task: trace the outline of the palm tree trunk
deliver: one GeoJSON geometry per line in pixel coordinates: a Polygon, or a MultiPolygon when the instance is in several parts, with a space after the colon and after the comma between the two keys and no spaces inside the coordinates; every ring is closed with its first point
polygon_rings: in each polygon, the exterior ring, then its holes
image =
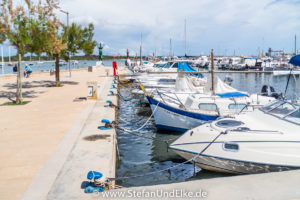
{"type": "Polygon", "coordinates": [[[21,76],[22,78],[21,73],[21,54],[18,54],[19,59],[18,60],[17,76],[17,84],[16,99],[16,104],[18,104],[22,103],[22,87],[21,76]]]}
{"type": "Polygon", "coordinates": [[[60,78],[59,74],[60,76],[59,71],[59,54],[55,54],[54,57],[55,55],[55,61],[56,59],[55,66],[55,71],[56,83],[56,87],[59,87],[61,85],[60,82],[60,78]]]}

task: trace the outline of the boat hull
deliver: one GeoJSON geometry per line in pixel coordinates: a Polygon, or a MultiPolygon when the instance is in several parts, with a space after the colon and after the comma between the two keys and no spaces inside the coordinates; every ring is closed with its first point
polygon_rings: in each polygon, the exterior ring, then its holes
{"type": "MultiPolygon", "coordinates": [[[[272,172],[277,172],[291,170],[300,169],[300,167],[292,167],[288,166],[272,165],[268,164],[254,163],[243,161],[230,160],[230,159],[217,158],[212,156],[202,155],[200,155],[195,158],[195,164],[199,167],[206,170],[219,172],[223,173],[238,174],[254,174],[272,172]]],[[[196,154],[189,152],[182,151],[171,148],[172,150],[182,157],[188,160],[191,159],[196,156],[196,154]]]]}
{"type": "Polygon", "coordinates": [[[180,132],[184,132],[190,129],[198,126],[208,121],[216,120],[218,116],[212,116],[196,113],[186,111],[169,106],[159,102],[152,98],[147,96],[147,98],[153,112],[155,109],[154,116],[156,126],[158,130],[170,130],[180,132]]]}

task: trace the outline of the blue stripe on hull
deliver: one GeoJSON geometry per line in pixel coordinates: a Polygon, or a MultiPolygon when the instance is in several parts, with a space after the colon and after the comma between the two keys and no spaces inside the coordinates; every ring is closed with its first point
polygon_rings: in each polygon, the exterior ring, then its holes
{"type": "Polygon", "coordinates": [[[164,125],[156,124],[157,129],[160,130],[167,130],[179,132],[186,132],[188,129],[181,128],[169,126],[164,125]]]}
{"type": "Polygon", "coordinates": [[[154,99],[148,96],[146,96],[148,101],[149,101],[149,104],[156,105],[159,103],[159,105],[158,106],[172,112],[185,116],[200,120],[205,121],[211,121],[215,120],[220,116],[214,116],[202,114],[186,111],[175,108],[167,105],[160,102],[160,103],[154,99]]]}

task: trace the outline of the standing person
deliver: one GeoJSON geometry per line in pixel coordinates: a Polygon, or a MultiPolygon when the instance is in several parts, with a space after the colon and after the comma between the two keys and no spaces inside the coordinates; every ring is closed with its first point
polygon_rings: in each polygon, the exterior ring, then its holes
{"type": "Polygon", "coordinates": [[[25,65],[24,77],[29,78],[30,74],[32,73],[32,69],[28,66],[28,64],[25,65]]]}
{"type": "Polygon", "coordinates": [[[116,74],[117,66],[117,62],[115,61],[113,61],[113,69],[114,71],[113,76],[114,76],[118,75],[116,74]]]}

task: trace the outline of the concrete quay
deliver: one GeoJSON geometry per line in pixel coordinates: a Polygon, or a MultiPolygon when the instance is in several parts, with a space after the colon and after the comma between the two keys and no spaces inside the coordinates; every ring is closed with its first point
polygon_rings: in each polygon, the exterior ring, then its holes
{"type": "MultiPolygon", "coordinates": [[[[33,181],[31,185],[25,193],[22,199],[26,200],[33,199],[85,199],[89,198],[89,194],[84,193],[84,185],[87,180],[86,176],[89,170],[99,171],[107,177],[115,177],[116,165],[116,134],[115,129],[105,130],[98,129],[98,126],[102,126],[101,119],[105,118],[111,121],[115,121],[115,108],[105,107],[107,100],[111,100],[114,104],[117,104],[117,96],[108,96],[111,89],[113,77],[105,77],[99,93],[100,98],[93,104],[92,108],[88,108],[84,112],[90,112],[85,122],[81,128],[77,127],[76,133],[71,133],[65,136],[58,147],[33,181]]],[[[75,121],[75,126],[79,126],[78,125],[75,121]]]]}
{"type": "MultiPolygon", "coordinates": [[[[112,77],[107,77],[107,72],[111,76],[111,67],[96,66],[93,72],[88,72],[87,69],[79,70],[73,70],[72,77],[68,77],[68,73],[61,73],[61,77],[62,87],[52,87],[55,83],[55,77],[48,74],[50,73],[34,73],[29,79],[22,78],[23,86],[23,96],[25,101],[31,101],[27,104],[22,106],[0,106],[0,199],[11,200],[32,197],[31,199],[45,199],[55,181],[79,138],[81,133],[94,109],[100,108],[105,100],[110,99],[116,103],[116,97],[107,97],[108,91],[112,77]],[[81,97],[87,97],[88,92],[87,85],[88,81],[96,81],[100,84],[100,88],[103,99],[98,101],[92,100],[75,100],[81,97]]],[[[0,104],[9,101],[9,98],[14,98],[16,87],[16,76],[5,76],[0,78],[0,104]]],[[[114,111],[110,108],[107,116],[104,111],[98,116],[97,123],[94,128],[95,134],[99,133],[97,128],[101,123],[101,118],[115,119],[114,111]]],[[[113,176],[114,170],[114,165],[109,165],[108,175],[113,176]]],[[[93,141],[83,140],[92,147],[93,141]]],[[[112,155],[113,149],[106,149],[112,155]]],[[[79,184],[78,189],[83,193],[79,184]]],[[[94,142],[98,144],[98,139],[94,142]]],[[[85,174],[83,181],[86,180],[85,174]]],[[[110,140],[107,137],[105,141],[110,140]]]]}
{"type": "Polygon", "coordinates": [[[216,178],[191,181],[169,184],[135,187],[116,190],[103,193],[98,195],[98,199],[104,198],[105,199],[137,199],[194,199],[217,200],[296,200],[300,199],[300,191],[299,187],[300,183],[300,170],[293,171],[279,172],[251,175],[244,175],[228,177],[216,178]]]}

